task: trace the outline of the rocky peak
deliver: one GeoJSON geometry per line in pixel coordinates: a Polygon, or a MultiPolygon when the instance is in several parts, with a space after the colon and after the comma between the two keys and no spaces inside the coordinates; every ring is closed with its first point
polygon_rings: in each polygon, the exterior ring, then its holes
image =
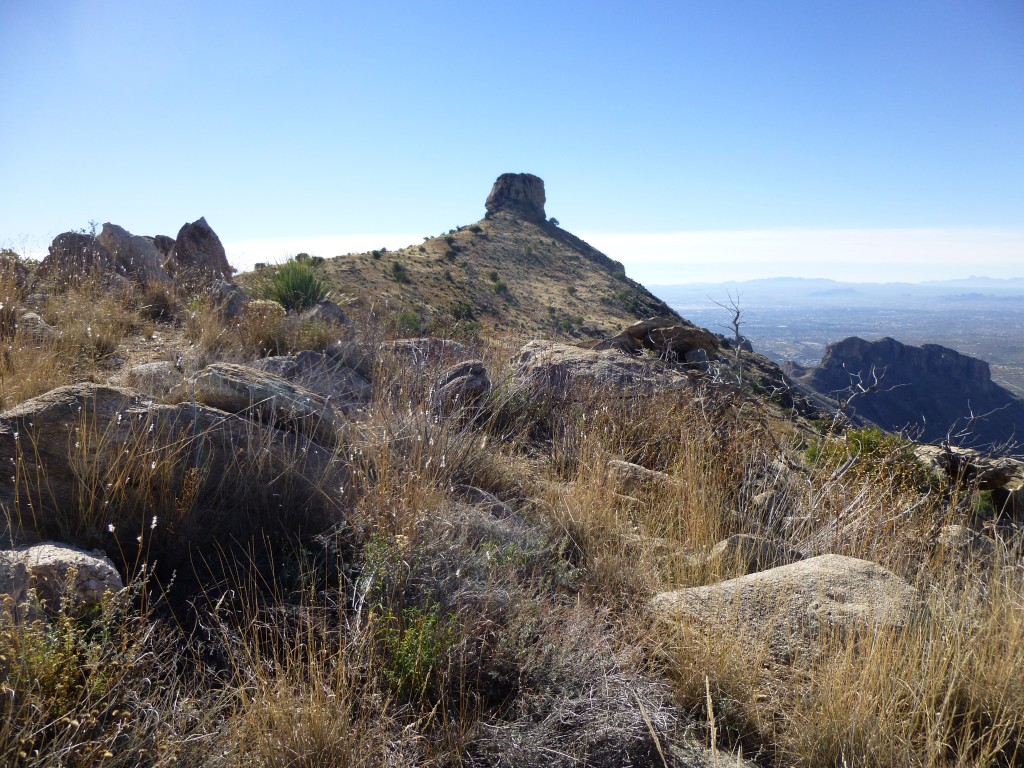
{"type": "Polygon", "coordinates": [[[845,382],[844,386],[850,386],[847,371],[869,370],[873,365],[879,373],[887,369],[902,380],[912,380],[922,376],[939,376],[951,382],[970,383],[971,387],[988,392],[992,385],[989,363],[936,344],[926,344],[919,346],[906,345],[890,337],[871,342],[857,337],[851,337],[831,345],[827,348],[821,364],[821,369],[834,369],[845,382]]]}
{"type": "Polygon", "coordinates": [[[488,219],[501,211],[508,211],[523,218],[536,221],[544,221],[546,217],[544,206],[546,201],[543,179],[529,173],[505,173],[497,178],[485,203],[488,219]]]}

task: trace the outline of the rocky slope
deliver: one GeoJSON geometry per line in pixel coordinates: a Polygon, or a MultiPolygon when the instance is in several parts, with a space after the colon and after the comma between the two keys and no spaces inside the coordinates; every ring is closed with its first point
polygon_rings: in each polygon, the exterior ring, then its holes
{"type": "Polygon", "coordinates": [[[394,252],[383,250],[340,256],[327,262],[324,269],[339,292],[382,311],[402,311],[401,324],[411,331],[448,330],[462,323],[462,327],[542,333],[561,332],[574,336],[596,338],[615,332],[641,318],[657,316],[679,319],[677,314],[638,283],[626,276],[623,266],[546,218],[544,181],[530,174],[506,174],[498,178],[487,198],[485,218],[394,252]]]}
{"type": "Polygon", "coordinates": [[[935,344],[917,346],[905,345],[889,337],[872,342],[852,336],[828,347],[820,365],[797,376],[798,381],[813,391],[848,405],[851,413],[891,431],[904,430],[923,442],[936,442],[949,438],[952,443],[1006,452],[1017,452],[1024,435],[1024,401],[992,381],[988,363],[935,344]]]}

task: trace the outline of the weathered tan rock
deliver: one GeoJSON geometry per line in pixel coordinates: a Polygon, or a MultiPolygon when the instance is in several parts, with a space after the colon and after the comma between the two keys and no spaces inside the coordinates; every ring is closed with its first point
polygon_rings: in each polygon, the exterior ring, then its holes
{"type": "Polygon", "coordinates": [[[37,344],[43,343],[57,338],[60,334],[59,330],[46,322],[41,316],[34,312],[23,312],[18,317],[16,326],[23,336],[37,344]]]}
{"type": "Polygon", "coordinates": [[[189,378],[187,387],[196,402],[231,413],[257,416],[262,422],[306,436],[327,447],[337,445],[344,426],[327,400],[300,386],[267,372],[243,365],[227,363],[214,363],[189,378]]]}
{"type": "Polygon", "coordinates": [[[460,409],[473,409],[491,392],[491,381],[483,362],[479,360],[468,360],[443,370],[431,394],[432,408],[440,412],[447,413],[460,409]]]}
{"type": "Polygon", "coordinates": [[[840,555],[822,555],[813,558],[706,586],[660,593],[651,601],[655,614],[669,623],[708,623],[724,632],[737,632],[766,643],[771,654],[780,658],[814,650],[816,641],[825,630],[866,630],[901,627],[914,619],[922,604],[916,590],[895,574],[874,563],[840,555]]]}
{"type": "Polygon", "coordinates": [[[372,386],[360,373],[341,360],[314,351],[303,351],[292,355],[267,357],[253,364],[254,368],[265,371],[306,389],[318,395],[336,407],[346,411],[368,403],[372,394],[372,386]]]}
{"type": "Polygon", "coordinates": [[[114,386],[122,386],[148,396],[161,398],[165,397],[173,390],[182,383],[183,374],[171,361],[155,361],[135,366],[120,373],[109,382],[114,386]]]}
{"type": "Polygon", "coordinates": [[[0,551],[0,594],[7,594],[18,604],[29,598],[29,591],[33,590],[44,608],[56,610],[68,599],[85,606],[99,605],[106,593],[115,593],[123,589],[123,582],[113,563],[103,553],[86,551],[67,545],[48,542],[18,549],[0,551]]]}
{"type": "Polygon", "coordinates": [[[163,267],[179,280],[206,283],[231,277],[232,269],[226,258],[226,253],[220,239],[203,217],[196,221],[185,225],[180,229],[174,242],[174,246],[163,267]]]}
{"type": "Polygon", "coordinates": [[[116,260],[125,274],[144,283],[153,282],[166,282],[170,280],[170,276],[162,265],[164,257],[151,238],[134,235],[121,227],[108,222],[104,224],[101,232],[96,238],[97,243],[106,248],[116,260]]]}
{"type": "Polygon", "coordinates": [[[749,574],[789,564],[803,559],[803,555],[797,550],[783,543],[748,534],[734,534],[714,545],[707,556],[707,564],[713,568],[725,571],[738,571],[749,574]]]}
{"type": "Polygon", "coordinates": [[[629,495],[644,491],[668,489],[672,484],[672,478],[666,473],[648,469],[635,463],[612,459],[605,463],[609,481],[619,492],[629,495]]]}
{"type": "Polygon", "coordinates": [[[579,392],[584,388],[625,393],[681,388],[687,384],[684,376],[671,371],[661,370],[648,361],[628,355],[613,349],[600,350],[588,349],[560,342],[534,340],[523,346],[514,362],[514,378],[518,384],[534,388],[547,389],[564,396],[579,392]]]}

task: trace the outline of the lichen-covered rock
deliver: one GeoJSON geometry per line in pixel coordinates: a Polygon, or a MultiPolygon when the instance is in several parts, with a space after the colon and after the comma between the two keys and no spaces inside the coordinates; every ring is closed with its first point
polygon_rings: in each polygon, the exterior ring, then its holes
{"type": "Polygon", "coordinates": [[[652,607],[656,615],[671,625],[680,622],[687,624],[710,622],[716,630],[739,633],[765,644],[772,656],[789,659],[795,654],[813,651],[820,636],[827,631],[872,630],[905,626],[921,610],[922,602],[916,590],[901,578],[878,564],[832,553],[706,586],[660,593],[653,598],[652,607]]]}
{"type": "Polygon", "coordinates": [[[113,563],[103,553],[86,551],[67,545],[48,542],[18,549],[0,551],[0,593],[10,596],[17,605],[29,599],[30,590],[34,590],[36,597],[45,609],[55,610],[68,600],[80,605],[91,606],[99,604],[106,593],[115,593],[123,589],[123,582],[113,563]]]}
{"type": "Polygon", "coordinates": [[[261,422],[301,434],[327,447],[337,445],[344,426],[328,401],[303,387],[267,372],[243,365],[227,363],[213,363],[189,378],[187,387],[196,402],[232,413],[256,416],[261,422]]]}

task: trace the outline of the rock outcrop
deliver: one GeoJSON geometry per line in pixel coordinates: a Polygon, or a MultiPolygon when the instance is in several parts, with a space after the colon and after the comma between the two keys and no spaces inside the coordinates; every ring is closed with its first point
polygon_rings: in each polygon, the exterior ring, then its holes
{"type": "Polygon", "coordinates": [[[852,336],[829,346],[820,365],[801,377],[800,382],[815,391],[842,401],[860,388],[864,389],[850,401],[850,411],[856,416],[890,431],[906,430],[920,442],[936,442],[948,438],[955,444],[998,451],[1011,450],[1024,440],[1024,402],[992,381],[987,363],[938,345],[928,344],[917,347],[903,344],[891,338],[871,342],[852,336]]]}
{"type": "Polygon", "coordinates": [[[225,250],[219,238],[203,217],[196,221],[182,226],[174,242],[174,246],[163,267],[179,280],[206,283],[219,279],[231,278],[232,269],[227,260],[225,250]]]}
{"type": "Polygon", "coordinates": [[[96,242],[104,247],[112,255],[126,275],[144,283],[153,282],[166,282],[171,278],[163,267],[164,256],[155,244],[153,238],[134,235],[121,227],[108,222],[104,224],[101,232],[96,238],[96,242]]]}
{"type": "Polygon", "coordinates": [[[95,271],[108,273],[113,272],[123,276],[128,273],[114,255],[93,235],[81,232],[65,232],[55,237],[48,249],[48,254],[42,261],[37,271],[37,277],[48,280],[66,280],[81,277],[95,271]]]}
{"type": "Polygon", "coordinates": [[[267,372],[243,365],[228,363],[214,363],[198,372],[188,380],[186,387],[197,402],[231,413],[250,416],[270,425],[305,436],[325,446],[333,447],[338,444],[343,425],[326,399],[298,385],[267,372]]]}
{"type": "Polygon", "coordinates": [[[615,349],[595,350],[558,342],[535,340],[527,343],[520,351],[515,361],[514,377],[518,385],[539,392],[545,392],[561,397],[573,397],[599,391],[640,392],[685,387],[686,377],[675,372],[656,367],[652,362],[623,353],[615,349]]]}
{"type": "Polygon", "coordinates": [[[832,553],[706,586],[661,593],[654,597],[652,607],[658,616],[670,623],[712,622],[724,632],[734,632],[766,644],[770,654],[780,658],[789,658],[821,647],[815,642],[823,632],[831,630],[873,630],[905,626],[923,605],[917,591],[901,578],[877,564],[832,553]]]}
{"type": "MultiPolygon", "coordinates": [[[[270,487],[312,487],[330,468],[330,451],[304,438],[193,402],[165,405],[147,401],[131,390],[87,383],[59,387],[0,414],[0,462],[13,470],[0,477],[0,534],[4,540],[26,545],[50,538],[90,546],[107,535],[100,529],[109,524],[127,531],[132,541],[151,512],[145,508],[121,510],[138,518],[131,521],[108,520],[98,509],[104,493],[112,492],[106,483],[118,480],[118,492],[137,493],[141,479],[149,472],[167,473],[157,478],[167,493],[182,493],[197,481],[211,487],[211,493],[246,466],[244,462],[257,459],[270,487]],[[136,483],[121,482],[122,477],[133,477],[136,483]]],[[[231,522],[207,520],[203,523],[209,536],[215,527],[231,522]]],[[[181,519],[179,525],[192,524],[181,519]]]]}
{"type": "Polygon", "coordinates": [[[491,217],[500,211],[509,211],[528,220],[543,222],[546,217],[544,208],[546,199],[543,179],[529,173],[505,173],[498,177],[494,184],[485,204],[487,216],[491,217]]]}
{"type": "Polygon", "coordinates": [[[698,351],[704,352],[703,361],[707,361],[709,355],[715,354],[720,346],[719,338],[709,331],[677,319],[667,318],[650,318],[629,327],[615,337],[599,343],[595,348],[604,349],[615,349],[635,355],[643,350],[653,351],[664,357],[682,361],[686,360],[688,355],[698,351]]]}

